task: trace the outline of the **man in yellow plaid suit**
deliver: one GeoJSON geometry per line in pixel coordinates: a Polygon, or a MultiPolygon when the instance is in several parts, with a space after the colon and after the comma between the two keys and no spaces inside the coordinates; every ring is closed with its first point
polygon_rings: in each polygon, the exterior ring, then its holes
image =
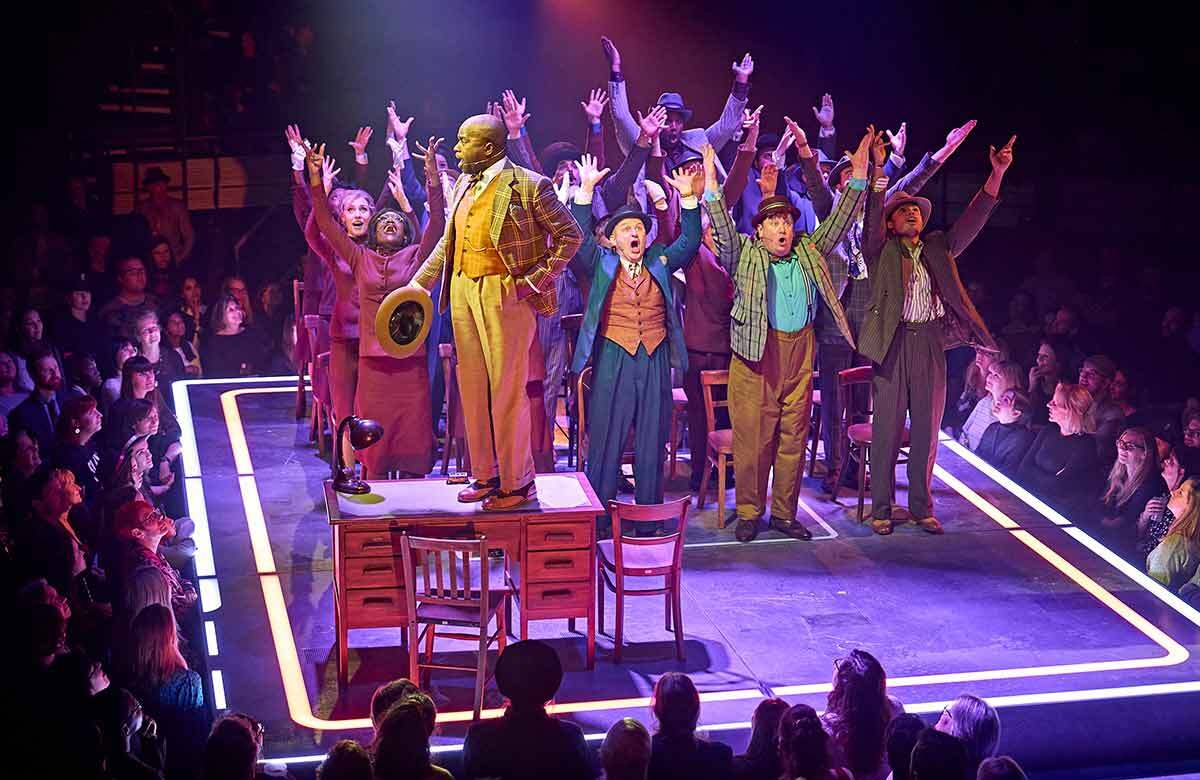
{"type": "Polygon", "coordinates": [[[450,197],[450,215],[442,238],[412,281],[428,291],[441,278],[440,311],[450,308],[458,363],[458,378],[474,482],[458,494],[460,502],[482,501],[484,510],[512,509],[536,498],[530,438],[530,410],[525,392],[531,343],[536,336],[536,314],[552,315],[557,307],[554,282],[582,242],[582,232],[572,215],[556,197],[550,180],[509,160],[505,155],[506,129],[500,118],[479,114],[462,122],[454,150],[463,170],[450,197]]]}

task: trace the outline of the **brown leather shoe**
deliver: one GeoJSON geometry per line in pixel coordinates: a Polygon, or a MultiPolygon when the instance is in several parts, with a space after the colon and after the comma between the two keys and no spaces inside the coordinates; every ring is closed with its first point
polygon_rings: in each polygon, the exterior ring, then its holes
{"type": "Polygon", "coordinates": [[[914,518],[914,522],[924,531],[931,534],[940,535],[944,533],[944,529],[938,520],[932,516],[922,518],[914,518]]]}
{"type": "Polygon", "coordinates": [[[537,499],[536,486],[535,482],[531,481],[520,489],[513,491],[499,491],[484,500],[482,508],[486,511],[504,511],[518,508],[537,499]]]}
{"type": "Polygon", "coordinates": [[[872,517],[869,521],[870,527],[875,534],[883,536],[892,534],[893,529],[893,520],[886,518],[878,518],[872,517]]]}
{"type": "Polygon", "coordinates": [[[475,481],[467,487],[460,490],[456,497],[458,501],[464,503],[472,503],[481,501],[500,491],[500,479],[497,477],[485,482],[475,481]]]}

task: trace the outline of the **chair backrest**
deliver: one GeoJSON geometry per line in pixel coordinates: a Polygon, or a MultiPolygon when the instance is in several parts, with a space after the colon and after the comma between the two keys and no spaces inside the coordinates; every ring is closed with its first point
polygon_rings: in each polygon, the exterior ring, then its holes
{"type": "Polygon", "coordinates": [[[560,324],[565,334],[566,354],[566,364],[569,368],[572,362],[578,334],[582,324],[583,316],[582,312],[573,314],[563,315],[560,319],[560,324]]]}
{"type": "Polygon", "coordinates": [[[660,504],[632,504],[616,501],[609,501],[609,508],[612,520],[614,559],[617,574],[627,573],[639,576],[652,576],[681,569],[681,562],[685,539],[687,513],[691,502],[691,495],[660,504]],[[655,569],[640,569],[624,572],[623,549],[627,546],[647,547],[652,546],[673,546],[671,558],[672,562],[669,566],[655,569]],[[622,532],[623,521],[664,523],[664,529],[669,520],[676,520],[675,531],[659,537],[625,537],[622,532]]]}
{"type": "Polygon", "coordinates": [[[715,419],[715,409],[729,406],[728,391],[724,399],[718,400],[714,399],[713,388],[720,386],[727,387],[729,380],[729,370],[707,370],[700,372],[700,377],[708,431],[716,430],[715,419]]]}
{"type": "MultiPolygon", "coordinates": [[[[838,399],[842,414],[842,426],[848,426],[853,423],[854,409],[850,402],[855,385],[870,385],[873,379],[873,365],[863,365],[839,371],[837,376],[838,388],[838,399]]],[[[873,393],[866,392],[866,413],[869,420],[872,416],[873,410],[873,393]]]]}
{"type": "Polygon", "coordinates": [[[478,610],[482,621],[486,624],[489,587],[488,548],[486,535],[470,539],[455,539],[414,537],[404,533],[401,537],[401,545],[408,614],[415,617],[417,603],[457,607],[478,610]],[[477,567],[479,583],[472,583],[472,557],[479,562],[477,567]]]}
{"type": "Polygon", "coordinates": [[[308,357],[310,361],[315,361],[316,356],[323,352],[329,351],[331,346],[329,322],[318,315],[308,314],[303,316],[304,327],[308,335],[308,341],[310,353],[308,357]]]}
{"type": "Polygon", "coordinates": [[[578,468],[582,471],[587,448],[587,441],[586,408],[588,399],[590,395],[592,372],[592,366],[586,366],[577,378],[575,395],[578,431],[577,440],[577,458],[578,468]]]}

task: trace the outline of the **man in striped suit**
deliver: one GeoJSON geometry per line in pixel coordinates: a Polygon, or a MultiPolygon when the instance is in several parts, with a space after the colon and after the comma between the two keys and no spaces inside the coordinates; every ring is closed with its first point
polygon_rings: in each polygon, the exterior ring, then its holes
{"type": "Polygon", "coordinates": [[[872,188],[865,207],[863,253],[871,282],[871,297],[859,334],[858,352],[873,362],[873,439],[871,445],[872,530],[881,535],[891,534],[895,465],[903,437],[906,415],[911,421],[908,468],[909,510],[914,520],[925,531],[937,535],[944,531],[932,511],[931,482],[946,391],[945,350],[963,343],[995,348],[995,344],[959,277],[956,259],[981,231],[996,204],[1001,181],[1012,160],[1014,137],[1000,150],[990,148],[991,176],[949,230],[924,233],[932,208],[929,200],[898,191],[884,203],[885,181],[872,188]]]}
{"type": "Polygon", "coordinates": [[[785,197],[764,198],[752,222],[757,234],[752,238],[737,234],[721,197],[708,208],[718,255],[735,284],[731,322],[731,347],[733,352],[728,391],[732,424],[736,489],[737,539],[748,542],[756,536],[765,511],[768,476],[774,471],[770,526],[793,538],[810,539],[812,535],[796,517],[811,405],[814,340],[813,327],[818,296],[833,310],[839,329],[853,349],[854,343],[823,256],[841,242],[863,205],[869,148],[875,131],[870,128],[852,157],[853,179],[831,216],[811,234],[794,234],[795,209],[785,197]],[[732,244],[738,251],[725,251],[732,244]]]}

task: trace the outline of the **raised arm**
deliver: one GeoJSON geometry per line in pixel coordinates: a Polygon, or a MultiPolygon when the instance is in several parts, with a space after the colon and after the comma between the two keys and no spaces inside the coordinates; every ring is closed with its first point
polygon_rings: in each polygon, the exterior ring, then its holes
{"type": "Polygon", "coordinates": [[[292,176],[292,204],[294,217],[299,228],[303,231],[307,225],[312,206],[305,174],[305,161],[307,156],[303,139],[300,130],[297,125],[288,125],[285,130],[285,139],[289,147],[292,176]]]}
{"type": "MultiPolygon", "coordinates": [[[[601,186],[601,196],[607,210],[611,212],[624,203],[647,159],[653,142],[657,139],[666,120],[666,110],[659,105],[650,108],[645,116],[638,112],[639,135],[634,145],[614,175],[608,178],[601,186]]],[[[595,164],[600,168],[600,161],[595,164]]]]}
{"type": "Polygon", "coordinates": [[[868,275],[875,274],[880,256],[886,241],[886,226],[883,219],[883,212],[887,195],[886,191],[888,179],[882,175],[881,171],[877,171],[873,177],[866,199],[862,243],[862,252],[868,268],[868,275]]]}
{"type": "Polygon", "coordinates": [[[421,235],[417,258],[424,260],[430,256],[444,233],[446,222],[445,196],[438,173],[436,159],[437,152],[444,139],[430,136],[428,145],[420,150],[423,154],[425,181],[425,188],[429,196],[428,206],[429,220],[421,235]]]}
{"type": "Polygon", "coordinates": [[[313,204],[313,218],[322,236],[328,241],[334,252],[349,264],[351,268],[356,267],[362,248],[352,240],[334,217],[329,208],[327,196],[324,190],[322,172],[324,160],[324,143],[318,147],[310,149],[307,160],[310,193],[313,204]]]}
{"type": "Polygon", "coordinates": [[[785,122],[792,137],[798,153],[802,178],[812,203],[814,212],[819,220],[827,220],[833,209],[833,193],[829,184],[822,178],[818,164],[818,159],[808,142],[807,135],[799,125],[789,117],[785,116],[785,122]]]}
{"type": "Polygon", "coordinates": [[[506,150],[510,158],[517,164],[540,173],[544,173],[537,158],[525,126],[531,115],[525,112],[526,99],[518,100],[511,89],[506,89],[502,95],[501,110],[501,117],[508,131],[506,143],[506,150]]]}
{"type": "MultiPolygon", "coordinates": [[[[716,251],[717,259],[721,266],[732,276],[736,268],[742,245],[742,238],[738,233],[729,212],[726,199],[728,190],[717,189],[715,177],[710,178],[714,172],[715,164],[709,165],[706,159],[705,171],[706,175],[704,199],[710,220],[711,234],[716,251]]],[[[744,153],[739,149],[739,158],[744,153]]]]}
{"type": "Polygon", "coordinates": [[[605,107],[608,103],[608,97],[603,89],[592,89],[588,101],[581,101],[581,105],[588,121],[588,128],[582,153],[590,154],[596,159],[598,168],[605,168],[605,149],[603,127],[601,119],[605,107]]]}
{"type": "MultiPolygon", "coordinates": [[[[698,202],[694,192],[695,179],[680,170],[667,180],[678,191],[681,210],[680,223],[680,234],[665,250],[669,273],[686,268],[695,258],[700,243],[701,229],[698,202]]],[[[706,169],[713,171],[714,189],[715,187],[715,151],[709,143],[702,148],[706,169]]]]}
{"type": "Polygon", "coordinates": [[[993,146],[989,146],[989,154],[992,170],[981,191],[977,193],[967,207],[947,232],[947,248],[953,256],[957,257],[970,245],[986,223],[997,202],[1000,185],[1007,170],[1011,164],[1016,135],[1013,135],[1005,146],[998,150],[993,146]]]}
{"type": "Polygon", "coordinates": [[[746,53],[740,62],[736,60],[732,66],[735,78],[734,83],[721,115],[705,132],[709,144],[718,149],[724,146],[731,138],[743,120],[743,113],[748,101],[749,79],[754,69],[754,62],[750,54],[746,53]]]}
{"type": "Polygon", "coordinates": [[[829,93],[825,93],[822,97],[821,108],[812,107],[819,126],[817,148],[826,154],[829,159],[838,159],[841,153],[838,146],[834,119],[835,115],[833,99],[829,93]]]}
{"type": "Polygon", "coordinates": [[[737,204],[744,192],[752,165],[757,151],[756,146],[759,135],[762,106],[752,112],[744,109],[743,120],[744,139],[739,145],[736,155],[724,183],[723,194],[725,203],[737,204]]]}
{"type": "Polygon", "coordinates": [[[857,217],[859,209],[863,206],[869,155],[873,145],[877,154],[881,156],[880,165],[885,151],[881,136],[875,133],[873,126],[869,126],[854,154],[849,154],[852,171],[852,178],[843,191],[830,217],[821,223],[810,236],[818,251],[823,256],[831,252],[835,246],[841,242],[857,217]]]}
{"type": "Polygon", "coordinates": [[[593,225],[592,204],[596,184],[610,172],[608,168],[598,169],[594,156],[583,154],[579,164],[580,185],[570,209],[582,233],[582,242],[570,261],[569,266],[576,277],[590,279],[593,275],[598,252],[598,247],[594,236],[593,225]]]}
{"type": "Polygon", "coordinates": [[[619,148],[624,154],[628,154],[638,134],[638,127],[629,107],[626,85],[622,70],[620,53],[614,43],[607,36],[601,36],[602,49],[608,62],[610,72],[609,85],[610,104],[614,120],[614,128],[619,148]]]}

